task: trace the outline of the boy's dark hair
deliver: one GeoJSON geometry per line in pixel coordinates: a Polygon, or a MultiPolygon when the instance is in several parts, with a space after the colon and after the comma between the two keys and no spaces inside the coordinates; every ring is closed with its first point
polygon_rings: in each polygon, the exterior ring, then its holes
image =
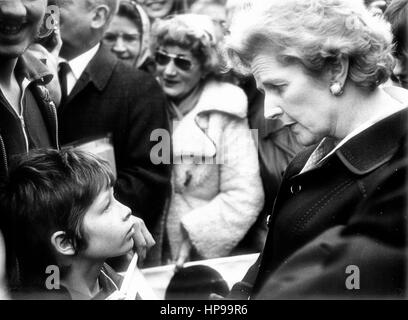
{"type": "Polygon", "coordinates": [[[18,284],[24,287],[29,286],[37,286],[44,287],[47,275],[45,271],[48,265],[58,265],[55,256],[50,240],[53,233],[60,230],[66,232],[66,240],[71,242],[76,252],[87,247],[86,236],[83,231],[82,226],[84,215],[101,191],[114,185],[114,176],[108,163],[91,154],[80,151],[66,150],[60,151],[52,150],[36,151],[18,159],[10,169],[7,179],[0,187],[0,194],[1,212],[5,214],[7,226],[4,226],[7,231],[5,236],[9,257],[8,261],[12,264],[17,260],[18,270],[18,284]]]}
{"type": "Polygon", "coordinates": [[[408,25],[408,0],[393,0],[386,10],[384,14],[385,18],[391,23],[392,31],[394,37],[394,41],[396,45],[396,51],[397,55],[402,53],[405,48],[406,48],[408,39],[407,29],[408,25]]]}

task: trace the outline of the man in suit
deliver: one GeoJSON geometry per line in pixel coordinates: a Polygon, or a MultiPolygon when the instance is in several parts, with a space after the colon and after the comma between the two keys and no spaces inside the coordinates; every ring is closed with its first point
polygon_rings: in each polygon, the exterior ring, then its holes
{"type": "Polygon", "coordinates": [[[112,134],[117,172],[117,181],[115,187],[118,200],[131,207],[134,214],[144,219],[148,228],[152,229],[158,220],[164,206],[170,182],[170,166],[164,164],[154,165],[150,158],[150,152],[155,143],[149,139],[154,129],[169,129],[165,98],[158,84],[153,77],[121,62],[108,51],[101,43],[104,33],[117,9],[118,0],[59,0],[61,37],[63,41],[60,57],[69,66],[64,65],[65,74],[60,74],[62,93],[62,101],[58,111],[61,143],[66,144],[77,140],[88,139],[98,136],[112,134]]]}

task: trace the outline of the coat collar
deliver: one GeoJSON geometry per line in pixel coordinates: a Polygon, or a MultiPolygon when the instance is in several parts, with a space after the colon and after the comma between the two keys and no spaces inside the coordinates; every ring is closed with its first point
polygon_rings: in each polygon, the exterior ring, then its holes
{"type": "Polygon", "coordinates": [[[401,144],[402,140],[406,135],[407,131],[408,108],[404,108],[398,112],[393,114],[370,127],[351,139],[340,148],[336,153],[345,166],[352,172],[359,175],[366,174],[376,169],[391,159],[401,144]]]}
{"type": "Polygon", "coordinates": [[[244,119],[247,113],[247,99],[245,93],[238,87],[234,85],[211,80],[206,83],[196,107],[183,118],[173,133],[173,152],[176,157],[187,155],[197,157],[211,158],[217,156],[217,148],[216,143],[212,140],[207,131],[209,122],[209,115],[218,112],[228,114],[228,115],[244,119]]]}
{"type": "MultiPolygon", "coordinates": [[[[347,169],[358,175],[363,175],[371,172],[390,160],[394,155],[403,142],[402,140],[406,137],[408,118],[408,108],[404,108],[380,121],[349,140],[332,155],[322,163],[326,163],[336,155],[347,169]]],[[[317,145],[309,147],[299,154],[292,162],[285,173],[286,178],[296,177],[302,169],[317,145]]],[[[305,175],[319,168],[320,166],[305,173],[305,175]]]]}
{"type": "Polygon", "coordinates": [[[16,75],[20,84],[25,77],[30,83],[36,81],[40,82],[40,84],[45,85],[49,83],[52,80],[53,76],[52,74],[45,64],[38,59],[28,49],[19,59],[16,66],[16,75]]]}
{"type": "Polygon", "coordinates": [[[215,80],[210,80],[205,84],[200,98],[195,109],[195,114],[198,114],[212,112],[220,112],[235,116],[243,119],[247,117],[248,105],[247,97],[242,89],[232,84],[224,82],[220,82],[215,80]]]}
{"type": "Polygon", "coordinates": [[[85,88],[88,83],[92,82],[99,91],[103,91],[107,84],[118,62],[117,58],[113,56],[107,48],[102,43],[100,48],[92,60],[91,60],[73,89],[73,90],[68,99],[69,100],[85,88]]]}
{"type": "Polygon", "coordinates": [[[101,91],[105,88],[111,76],[118,61],[104,45],[101,46],[94,58],[91,61],[87,67],[84,72],[89,75],[89,80],[94,83],[97,89],[101,91]]]}

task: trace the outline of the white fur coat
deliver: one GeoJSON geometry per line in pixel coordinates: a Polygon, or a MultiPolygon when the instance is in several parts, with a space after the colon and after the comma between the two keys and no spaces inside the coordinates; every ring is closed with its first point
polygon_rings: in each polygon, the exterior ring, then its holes
{"type": "Polygon", "coordinates": [[[256,219],[264,204],[264,195],[259,170],[257,150],[248,126],[247,113],[247,99],[245,93],[238,87],[232,84],[210,81],[205,86],[197,106],[182,119],[173,133],[173,153],[175,162],[172,175],[173,191],[165,224],[172,257],[176,259],[182,239],[181,225],[187,232],[190,240],[199,256],[206,259],[228,255],[244,236],[256,219]]]}

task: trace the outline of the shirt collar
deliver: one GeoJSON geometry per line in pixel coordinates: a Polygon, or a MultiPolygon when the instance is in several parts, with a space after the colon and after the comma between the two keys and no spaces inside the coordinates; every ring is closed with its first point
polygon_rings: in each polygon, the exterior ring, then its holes
{"type": "Polygon", "coordinates": [[[77,80],[79,79],[86,68],[87,66],[96,54],[98,51],[100,47],[100,43],[99,43],[92,48],[79,56],[69,61],[63,60],[65,59],[60,59],[60,62],[64,61],[68,62],[68,63],[75,78],[77,80]]]}

